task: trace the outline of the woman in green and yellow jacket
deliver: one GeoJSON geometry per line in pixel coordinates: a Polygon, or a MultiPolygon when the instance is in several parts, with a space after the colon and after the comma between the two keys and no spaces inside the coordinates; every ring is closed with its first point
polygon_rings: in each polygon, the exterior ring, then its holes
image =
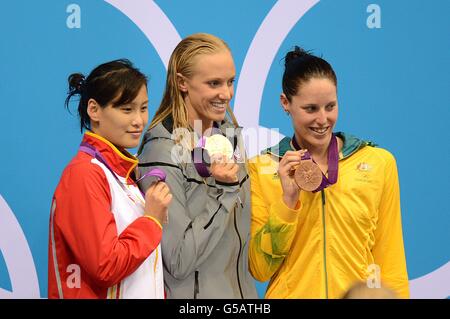
{"type": "Polygon", "coordinates": [[[337,81],[335,73],[328,62],[297,47],[285,57],[285,71],[283,77],[283,92],[280,98],[283,109],[291,117],[295,133],[292,139],[287,137],[258,156],[250,160],[249,169],[251,180],[252,209],[251,238],[249,250],[249,265],[251,273],[259,281],[270,280],[265,298],[341,298],[350,287],[357,282],[366,282],[370,289],[385,286],[395,292],[398,297],[409,298],[408,280],[402,234],[399,185],[395,159],[389,152],[370,143],[344,133],[333,133],[338,114],[337,81]],[[321,185],[308,192],[297,185],[302,185],[295,172],[306,161],[313,161],[320,169],[321,185]]]}

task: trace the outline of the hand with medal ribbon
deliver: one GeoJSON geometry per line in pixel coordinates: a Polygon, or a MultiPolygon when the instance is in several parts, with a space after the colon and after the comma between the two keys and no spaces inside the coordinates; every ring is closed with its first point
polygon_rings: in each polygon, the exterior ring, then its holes
{"type": "MultiPolygon", "coordinates": [[[[162,223],[168,223],[168,210],[167,208],[172,198],[172,196],[168,187],[164,182],[166,178],[166,174],[162,169],[155,168],[145,173],[142,177],[136,179],[136,184],[141,183],[145,181],[150,186],[145,194],[141,193],[145,199],[145,204],[144,213],[157,219],[162,223]]],[[[81,151],[88,154],[95,158],[107,167],[123,190],[130,195],[132,199],[134,196],[123,182],[119,180],[116,174],[98,150],[93,146],[88,143],[82,142],[79,148],[81,151]]]]}
{"type": "MultiPolygon", "coordinates": [[[[302,155],[299,165],[295,168],[294,178],[296,183],[300,189],[314,193],[318,192],[331,185],[336,183],[338,175],[338,145],[336,136],[333,134],[331,138],[328,150],[328,177],[324,175],[318,165],[314,161],[307,150],[302,155]]],[[[292,142],[295,149],[299,150],[301,148],[293,137],[292,142]]]]}
{"type": "Polygon", "coordinates": [[[328,150],[328,177],[324,175],[307,150],[300,147],[293,136],[292,143],[295,151],[287,151],[280,162],[278,171],[283,191],[283,200],[289,207],[294,208],[298,205],[299,191],[302,190],[315,193],[320,191],[329,186],[336,183],[338,175],[338,150],[337,139],[333,133],[328,150]]]}
{"type": "Polygon", "coordinates": [[[230,141],[220,133],[209,136],[202,136],[199,140],[196,147],[192,150],[192,157],[194,165],[199,175],[203,177],[213,176],[217,181],[228,183],[236,182],[238,179],[237,174],[239,167],[234,161],[233,156],[233,147],[230,141]]]}
{"type": "Polygon", "coordinates": [[[136,183],[143,184],[147,185],[147,190],[144,195],[145,199],[145,214],[156,218],[162,223],[168,223],[168,206],[172,198],[169,187],[165,184],[166,174],[163,170],[158,168],[154,168],[144,174],[136,180],[136,183]]]}
{"type": "MultiPolygon", "coordinates": [[[[141,194],[145,199],[145,203],[144,214],[151,216],[157,219],[162,223],[168,223],[168,211],[167,209],[172,199],[169,188],[164,182],[166,179],[166,173],[162,170],[158,168],[154,168],[146,173],[141,177],[136,179],[136,184],[141,183],[144,181],[150,186],[145,194],[141,194]]],[[[125,192],[130,194],[128,195],[134,198],[134,196],[123,182],[119,180],[119,179],[114,171],[96,148],[88,143],[83,142],[80,146],[80,151],[88,154],[95,158],[104,165],[108,169],[125,192]]]]}

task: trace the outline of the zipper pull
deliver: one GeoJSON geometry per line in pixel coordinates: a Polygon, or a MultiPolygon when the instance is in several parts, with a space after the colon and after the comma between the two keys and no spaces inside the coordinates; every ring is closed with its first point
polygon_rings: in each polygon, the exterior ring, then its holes
{"type": "Polygon", "coordinates": [[[194,280],[195,278],[194,287],[194,299],[197,299],[197,297],[199,293],[199,283],[198,278],[199,272],[197,269],[195,272],[195,276],[194,280]]]}

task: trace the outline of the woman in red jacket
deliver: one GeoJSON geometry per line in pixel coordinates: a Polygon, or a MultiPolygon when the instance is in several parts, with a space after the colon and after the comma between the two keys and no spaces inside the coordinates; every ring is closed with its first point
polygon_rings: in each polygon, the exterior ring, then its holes
{"type": "Polygon", "coordinates": [[[54,194],[51,209],[49,235],[48,298],[164,298],[164,290],[160,246],[163,222],[166,218],[167,209],[172,197],[164,180],[163,171],[151,173],[155,181],[145,194],[141,194],[136,184],[137,178],[134,170],[139,160],[125,150],[137,146],[148,118],[147,78],[127,60],[116,60],[97,66],[86,79],[81,73],[72,74],[69,78],[70,91],[66,101],[66,108],[74,95],[80,95],[78,110],[82,131],[86,130],[78,152],[65,169],[54,194]]]}

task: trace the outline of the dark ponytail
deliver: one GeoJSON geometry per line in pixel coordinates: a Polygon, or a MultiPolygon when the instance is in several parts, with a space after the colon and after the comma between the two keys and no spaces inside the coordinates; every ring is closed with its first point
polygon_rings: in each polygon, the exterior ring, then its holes
{"type": "Polygon", "coordinates": [[[147,85],[147,80],[146,76],[136,69],[130,61],[125,59],[121,59],[105,63],[98,66],[91,72],[87,78],[81,73],[73,73],[68,78],[69,90],[68,95],[65,101],[65,107],[69,110],[69,103],[72,97],[76,95],[80,96],[78,107],[78,113],[80,120],[80,126],[82,132],[84,128],[90,130],[90,119],[87,112],[88,101],[93,98],[101,107],[105,107],[111,103],[114,108],[132,101],[135,99],[143,85],[147,85]]]}
{"type": "Polygon", "coordinates": [[[308,54],[310,53],[306,51],[298,46],[294,46],[294,49],[286,54],[285,59],[284,57],[285,63],[285,67],[287,67],[289,63],[298,58],[299,58],[310,55],[308,54]]]}
{"type": "Polygon", "coordinates": [[[314,55],[310,52],[306,51],[296,45],[293,50],[287,53],[284,59],[285,61],[285,70],[283,76],[282,84],[283,92],[289,101],[291,101],[292,96],[296,95],[302,83],[309,81],[312,78],[327,78],[333,82],[337,87],[337,78],[333,69],[329,63],[323,59],[314,55]]]}
{"type": "Polygon", "coordinates": [[[69,93],[72,93],[77,94],[81,93],[82,86],[84,85],[85,77],[83,74],[79,73],[73,73],[75,74],[71,74],[68,79],[69,85],[69,93]]]}
{"type": "Polygon", "coordinates": [[[66,109],[70,112],[69,106],[70,100],[73,96],[78,95],[80,96],[79,107],[78,107],[79,117],[81,121],[81,132],[84,128],[88,128],[84,124],[85,120],[83,119],[89,118],[87,112],[87,101],[83,101],[83,96],[82,92],[84,87],[85,80],[85,76],[80,73],[73,73],[68,77],[69,91],[65,101],[65,105],[66,109]],[[86,107],[80,107],[82,105],[86,105],[86,107]]]}

